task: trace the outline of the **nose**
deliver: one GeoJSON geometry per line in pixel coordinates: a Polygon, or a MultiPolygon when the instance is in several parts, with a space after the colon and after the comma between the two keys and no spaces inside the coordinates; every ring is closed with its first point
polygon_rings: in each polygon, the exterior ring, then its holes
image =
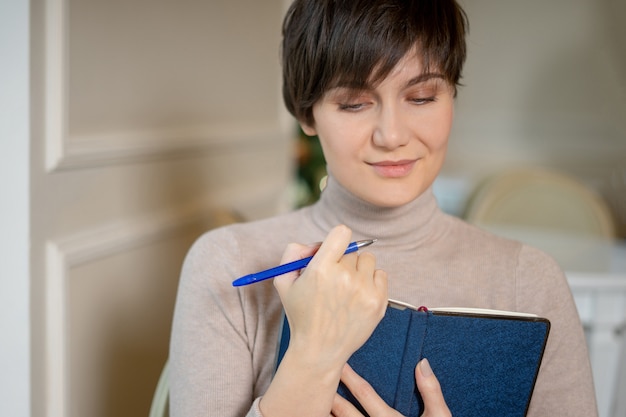
{"type": "Polygon", "coordinates": [[[394,149],[406,145],[409,139],[409,135],[406,122],[402,113],[394,106],[384,106],[379,110],[372,138],[374,144],[379,147],[389,149],[394,149]]]}

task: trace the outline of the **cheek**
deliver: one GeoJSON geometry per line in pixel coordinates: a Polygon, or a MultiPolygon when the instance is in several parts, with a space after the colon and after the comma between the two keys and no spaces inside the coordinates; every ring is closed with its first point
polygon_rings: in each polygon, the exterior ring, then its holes
{"type": "Polygon", "coordinates": [[[322,129],[318,129],[318,134],[327,162],[339,161],[343,164],[358,154],[358,150],[362,145],[362,134],[358,130],[358,126],[352,126],[346,123],[336,123],[327,125],[322,129]]]}
{"type": "Polygon", "coordinates": [[[330,138],[319,135],[320,142],[326,161],[329,165],[337,165],[337,167],[345,166],[352,155],[354,155],[354,149],[350,146],[349,139],[344,139],[336,135],[330,138]]]}
{"type": "Polygon", "coordinates": [[[453,117],[453,109],[451,105],[450,108],[438,113],[437,117],[430,118],[429,131],[427,135],[425,135],[428,147],[432,150],[436,150],[445,149],[447,147],[449,136],[451,132],[453,117]]]}

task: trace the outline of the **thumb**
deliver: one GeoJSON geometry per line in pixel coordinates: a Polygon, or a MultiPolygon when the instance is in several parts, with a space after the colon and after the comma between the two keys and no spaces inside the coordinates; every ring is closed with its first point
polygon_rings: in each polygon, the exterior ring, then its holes
{"type": "Polygon", "coordinates": [[[415,369],[415,376],[418,389],[424,402],[424,411],[421,417],[437,417],[452,416],[443,396],[439,382],[433,372],[427,359],[423,358],[418,364],[415,369]]]}

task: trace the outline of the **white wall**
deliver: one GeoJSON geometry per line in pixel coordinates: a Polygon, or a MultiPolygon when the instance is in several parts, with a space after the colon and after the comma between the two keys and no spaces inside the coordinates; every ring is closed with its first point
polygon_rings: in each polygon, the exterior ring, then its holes
{"type": "Polygon", "coordinates": [[[17,0],[1,0],[0,5],[0,89],[0,199],[0,330],[1,338],[0,353],[0,415],[20,417],[30,416],[30,385],[29,286],[29,190],[28,186],[29,146],[29,73],[28,69],[29,13],[28,2],[17,0]]]}
{"type": "Polygon", "coordinates": [[[626,2],[610,0],[530,0],[524,1],[480,0],[461,0],[470,20],[467,63],[457,101],[455,124],[451,139],[448,159],[443,174],[452,177],[465,177],[469,188],[485,176],[501,169],[517,165],[539,165],[563,170],[600,189],[606,185],[612,170],[626,167],[626,31],[621,23],[626,17],[626,2]]]}

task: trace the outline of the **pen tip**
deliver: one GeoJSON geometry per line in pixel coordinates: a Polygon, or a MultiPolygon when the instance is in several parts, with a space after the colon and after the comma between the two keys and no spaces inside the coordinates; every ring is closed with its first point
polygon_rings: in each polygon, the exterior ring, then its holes
{"type": "Polygon", "coordinates": [[[371,245],[376,242],[377,239],[371,239],[367,240],[362,240],[357,242],[357,248],[362,248],[371,245]]]}

